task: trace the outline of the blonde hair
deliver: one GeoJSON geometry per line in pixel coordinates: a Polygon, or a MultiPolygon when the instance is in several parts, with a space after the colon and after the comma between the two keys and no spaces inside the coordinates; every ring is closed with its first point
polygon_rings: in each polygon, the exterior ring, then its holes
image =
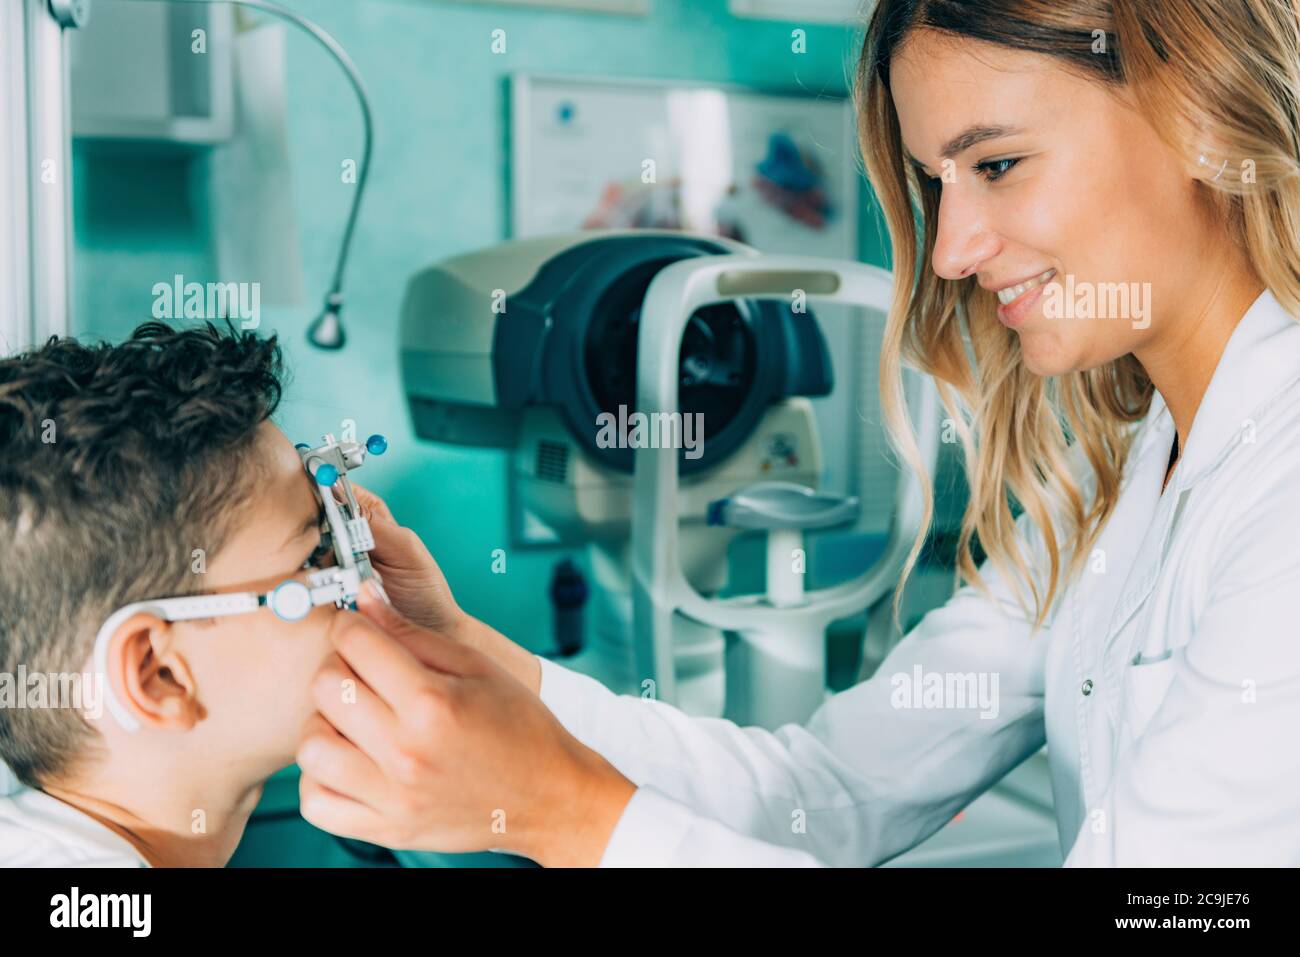
{"type": "Polygon", "coordinates": [[[996,298],[972,277],[945,281],[931,270],[941,192],[907,162],[889,88],[889,59],[912,30],[924,28],[1059,58],[1065,67],[1129,93],[1162,140],[1187,155],[1189,174],[1199,179],[1228,236],[1247,256],[1259,278],[1291,315],[1300,315],[1300,25],[1296,0],[879,0],[869,21],[854,84],[862,156],[885,218],[893,250],[894,293],[882,344],[880,400],[894,447],[921,478],[925,499],[921,529],[905,563],[897,596],[916,563],[933,518],[933,496],[906,410],[901,374],[904,361],[933,377],[960,440],[970,492],[957,546],[957,575],[987,591],[971,549],[974,537],[998,571],[1013,583],[1022,606],[1040,628],[1064,585],[1079,573],[1116,504],[1135,422],[1147,414],[1154,390],[1149,378],[1132,354],[1085,371],[1045,379],[1029,372],[1020,359],[1018,335],[996,320],[996,298]],[[1027,564],[1017,539],[1012,499],[1040,530],[1049,560],[1044,588],[1027,564]],[[1091,497],[1078,487],[1067,466],[1067,450],[1084,454],[1097,479],[1091,497]]]}

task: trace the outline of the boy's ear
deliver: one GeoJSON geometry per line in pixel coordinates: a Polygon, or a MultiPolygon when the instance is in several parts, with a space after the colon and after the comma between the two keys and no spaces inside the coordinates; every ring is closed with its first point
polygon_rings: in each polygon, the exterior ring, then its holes
{"type": "Polygon", "coordinates": [[[189,730],[198,722],[199,706],[195,682],[186,662],[175,646],[173,625],[153,614],[141,612],[130,617],[119,626],[109,643],[109,669],[117,672],[124,695],[123,706],[144,727],[175,730],[189,730]]]}

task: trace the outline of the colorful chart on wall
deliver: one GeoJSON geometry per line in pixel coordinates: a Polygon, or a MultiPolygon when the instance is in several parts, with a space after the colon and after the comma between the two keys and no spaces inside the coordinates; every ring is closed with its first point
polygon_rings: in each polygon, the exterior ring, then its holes
{"type": "Polygon", "coordinates": [[[850,105],[845,98],[755,92],[739,88],[671,83],[518,76],[513,85],[511,170],[513,234],[520,237],[584,228],[678,228],[732,237],[766,251],[853,258],[857,251],[857,162],[850,105]]]}

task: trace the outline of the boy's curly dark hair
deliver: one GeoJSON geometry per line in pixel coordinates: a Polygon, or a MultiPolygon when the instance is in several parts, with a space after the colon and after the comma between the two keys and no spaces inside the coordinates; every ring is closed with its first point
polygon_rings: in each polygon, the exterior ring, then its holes
{"type": "MultiPolygon", "coordinates": [[[[210,324],[178,330],[160,322],[145,322],[124,343],[87,345],[65,336],[0,362],[0,672],[81,673],[100,625],[116,608],[137,600],[200,592],[202,579],[190,572],[195,548],[213,557],[231,530],[232,512],[260,471],[253,449],[260,424],[273,414],[282,396],[283,362],[277,340],[210,324]]],[[[67,772],[96,733],[70,708],[0,708],[0,756],[29,787],[67,772]]]]}

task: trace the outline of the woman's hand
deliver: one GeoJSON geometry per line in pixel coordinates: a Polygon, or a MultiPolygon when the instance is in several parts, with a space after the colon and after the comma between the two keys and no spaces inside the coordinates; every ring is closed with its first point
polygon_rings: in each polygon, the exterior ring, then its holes
{"type": "Polygon", "coordinates": [[[372,563],[382,579],[383,591],[398,614],[418,626],[470,646],[487,655],[535,693],[539,691],[541,676],[540,664],[534,655],[483,622],[464,612],[458,605],[440,568],[419,536],[411,529],[399,524],[382,498],[353,481],[353,492],[370,526],[376,545],[370,553],[372,563]]]}
{"type": "Polygon", "coordinates": [[[400,618],[366,588],[357,604],[363,615],[338,614],[329,631],[336,652],[312,684],[318,713],[308,724],[299,748],[301,815],[311,823],[333,833],[395,848],[461,852],[495,849],[521,854],[547,866],[598,864],[608,840],[635,787],[599,755],[573,738],[534,694],[486,656],[465,645],[400,618]]]}
{"type": "Polygon", "coordinates": [[[423,628],[448,634],[458,631],[467,616],[459,607],[440,568],[418,535],[412,530],[399,524],[382,498],[353,481],[353,492],[370,526],[376,545],[370,553],[372,564],[381,576],[384,589],[395,608],[406,618],[423,628]]]}

